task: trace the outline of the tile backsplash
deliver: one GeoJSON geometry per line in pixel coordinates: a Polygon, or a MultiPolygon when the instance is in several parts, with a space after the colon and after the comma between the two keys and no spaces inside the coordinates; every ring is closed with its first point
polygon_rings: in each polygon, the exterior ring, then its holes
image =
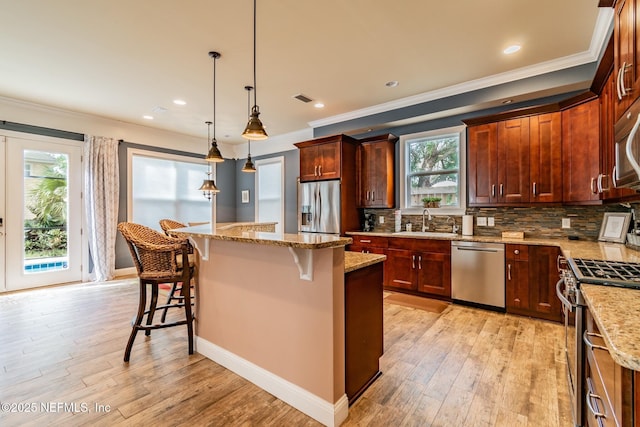
{"type": "MultiPolygon", "coordinates": [[[[640,208],[640,204],[631,205],[631,208],[618,204],[600,206],[567,206],[545,207],[507,207],[485,208],[467,208],[466,213],[475,217],[474,224],[474,235],[481,236],[500,236],[503,231],[524,231],[525,237],[548,238],[566,238],[570,236],[575,236],[582,240],[596,241],[598,237],[603,216],[605,212],[627,212],[640,208]],[[493,218],[495,226],[477,226],[477,217],[493,218]],[[562,228],[562,218],[568,218],[570,222],[570,228],[562,228]]],[[[393,232],[395,227],[394,209],[367,209],[364,213],[375,215],[375,226],[373,231],[382,232],[393,232]],[[380,225],[379,216],[384,216],[384,223],[380,225]]],[[[452,222],[447,215],[434,215],[431,224],[431,231],[451,232],[452,222]]],[[[406,230],[406,224],[411,222],[413,231],[420,231],[422,224],[422,215],[402,215],[402,230],[406,230]]],[[[451,215],[460,231],[462,224],[462,217],[451,215]]]]}

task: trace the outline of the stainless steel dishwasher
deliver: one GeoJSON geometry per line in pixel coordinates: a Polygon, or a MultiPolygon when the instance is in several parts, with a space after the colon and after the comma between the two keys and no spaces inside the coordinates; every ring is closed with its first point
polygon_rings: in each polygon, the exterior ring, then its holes
{"type": "Polygon", "coordinates": [[[452,300],[460,302],[465,302],[489,308],[499,308],[502,312],[505,308],[505,263],[504,244],[458,241],[452,241],[451,270],[452,292],[452,300]]]}

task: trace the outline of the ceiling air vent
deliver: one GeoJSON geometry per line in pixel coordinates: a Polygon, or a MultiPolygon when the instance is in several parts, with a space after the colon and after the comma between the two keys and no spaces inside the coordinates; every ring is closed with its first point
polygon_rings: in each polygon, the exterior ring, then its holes
{"type": "Polygon", "coordinates": [[[294,95],[293,98],[297,99],[300,101],[305,102],[303,103],[308,103],[312,101],[312,99],[302,94],[296,94],[298,95],[294,95]]]}

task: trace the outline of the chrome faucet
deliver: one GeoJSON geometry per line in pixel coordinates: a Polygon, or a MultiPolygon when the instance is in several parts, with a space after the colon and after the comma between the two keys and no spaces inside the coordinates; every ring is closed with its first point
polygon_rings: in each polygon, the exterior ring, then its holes
{"type": "Polygon", "coordinates": [[[451,220],[453,224],[452,225],[452,233],[457,233],[457,232],[459,228],[455,222],[455,219],[450,216],[447,217],[447,221],[448,223],[450,219],[451,220]]]}
{"type": "Polygon", "coordinates": [[[422,214],[422,230],[420,231],[424,232],[427,231],[427,228],[425,224],[425,213],[429,214],[428,215],[427,219],[428,221],[432,221],[432,217],[430,212],[428,208],[424,208],[422,214]]]}

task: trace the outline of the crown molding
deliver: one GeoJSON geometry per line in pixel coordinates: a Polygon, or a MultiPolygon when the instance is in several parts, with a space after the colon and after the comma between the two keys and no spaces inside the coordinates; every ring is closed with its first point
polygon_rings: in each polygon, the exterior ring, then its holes
{"type": "Polygon", "coordinates": [[[317,128],[390,111],[461,94],[537,76],[597,61],[606,47],[612,28],[614,11],[610,8],[600,8],[593,34],[588,51],[514,70],[424,93],[329,117],[309,122],[310,127],[317,128]]]}

